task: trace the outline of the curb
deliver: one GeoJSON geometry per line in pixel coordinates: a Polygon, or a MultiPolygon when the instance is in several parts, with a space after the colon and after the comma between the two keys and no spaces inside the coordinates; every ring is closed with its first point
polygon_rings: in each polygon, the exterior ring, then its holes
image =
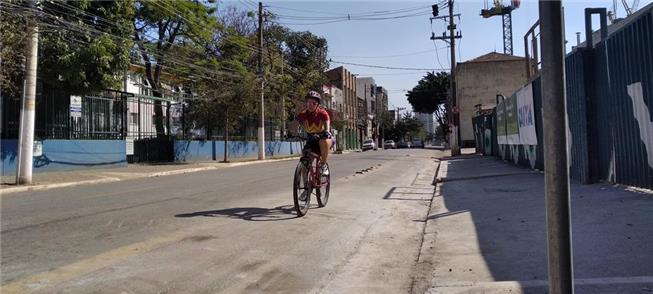
{"type": "Polygon", "coordinates": [[[139,176],[123,179],[115,177],[104,178],[95,180],[87,180],[83,181],[58,183],[39,185],[14,187],[10,188],[3,188],[0,192],[1,195],[32,191],[39,191],[60,188],[84,185],[88,185],[106,183],[117,182],[125,180],[129,180],[143,178],[149,178],[183,174],[233,167],[267,163],[294,160],[299,156],[292,156],[292,157],[273,159],[269,159],[261,161],[256,160],[241,162],[230,163],[224,166],[214,165],[203,167],[150,173],[143,176],[139,176]]]}
{"type": "Polygon", "coordinates": [[[93,180],[88,180],[76,182],[69,182],[50,184],[39,185],[27,186],[16,187],[10,188],[4,188],[0,191],[2,195],[13,193],[25,192],[30,191],[39,191],[52,189],[56,188],[60,188],[76,186],[97,184],[104,183],[108,183],[121,181],[121,178],[105,178],[101,179],[93,180]]]}

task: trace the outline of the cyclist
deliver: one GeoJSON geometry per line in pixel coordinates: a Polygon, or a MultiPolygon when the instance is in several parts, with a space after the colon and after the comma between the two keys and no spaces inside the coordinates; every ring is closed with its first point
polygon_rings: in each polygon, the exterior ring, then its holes
{"type": "Polygon", "coordinates": [[[319,106],[321,102],[321,95],[315,91],[309,91],[305,97],[305,108],[296,117],[296,121],[302,125],[309,138],[306,144],[313,152],[320,154],[320,170],[323,175],[328,175],[329,173],[326,163],[328,158],[328,154],[332,144],[332,136],[330,132],[330,118],[328,112],[323,108],[319,106]]]}

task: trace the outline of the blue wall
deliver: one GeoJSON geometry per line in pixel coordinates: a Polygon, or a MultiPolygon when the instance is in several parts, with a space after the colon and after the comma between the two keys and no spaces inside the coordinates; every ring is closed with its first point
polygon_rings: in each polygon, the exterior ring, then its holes
{"type": "MultiPolygon", "coordinates": [[[[43,155],[34,158],[34,172],[54,170],[67,170],[91,167],[95,168],[102,167],[122,167],[127,166],[126,153],[126,145],[124,140],[43,140],[43,155]]],[[[2,168],[1,172],[2,176],[15,174],[17,159],[17,140],[13,139],[4,139],[0,141],[2,168]]]]}
{"type": "MultiPolygon", "coordinates": [[[[175,142],[175,161],[182,162],[204,161],[217,160],[222,160],[224,152],[224,141],[199,141],[179,140],[175,142]]],[[[258,155],[258,146],[256,141],[230,141],[227,143],[228,153],[228,158],[256,158],[258,155]]],[[[299,154],[303,146],[300,142],[266,141],[266,156],[279,156],[299,154]]]]}

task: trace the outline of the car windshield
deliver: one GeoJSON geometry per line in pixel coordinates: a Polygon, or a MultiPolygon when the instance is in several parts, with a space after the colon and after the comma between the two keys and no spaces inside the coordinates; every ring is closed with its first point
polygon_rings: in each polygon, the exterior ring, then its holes
{"type": "Polygon", "coordinates": [[[365,144],[372,143],[374,142],[372,140],[368,140],[364,142],[365,144]]]}

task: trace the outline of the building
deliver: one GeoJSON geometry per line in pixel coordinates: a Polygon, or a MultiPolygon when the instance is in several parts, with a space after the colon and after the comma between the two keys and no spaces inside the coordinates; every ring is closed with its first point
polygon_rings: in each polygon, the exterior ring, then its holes
{"type": "Polygon", "coordinates": [[[323,85],[323,93],[325,94],[323,98],[323,106],[328,109],[338,111],[336,112],[342,113],[344,105],[344,96],[343,91],[336,86],[332,84],[323,85]]]}
{"type": "Polygon", "coordinates": [[[345,122],[343,131],[336,140],[338,142],[338,148],[347,150],[352,149],[356,149],[360,147],[356,138],[357,122],[357,108],[358,102],[356,94],[357,87],[356,82],[356,77],[345,68],[341,66],[330,70],[326,72],[328,78],[330,83],[342,91],[342,113],[344,121],[345,122]]]}
{"type": "Polygon", "coordinates": [[[514,56],[493,52],[473,59],[466,62],[458,63],[456,70],[456,84],[457,98],[460,114],[460,125],[461,147],[473,147],[475,144],[472,120],[478,109],[488,109],[496,106],[496,95],[502,95],[508,97],[526,83],[525,62],[525,57],[514,56]]]}
{"type": "Polygon", "coordinates": [[[363,77],[361,78],[357,78],[357,96],[359,100],[359,105],[362,103],[361,107],[359,106],[359,111],[358,115],[359,123],[359,131],[358,135],[360,141],[367,139],[372,139],[377,140],[378,134],[375,130],[375,125],[372,123],[375,121],[377,109],[376,92],[376,83],[372,77],[363,77]]]}
{"type": "MultiPolygon", "coordinates": [[[[376,111],[376,117],[378,118],[382,117],[383,114],[388,112],[388,93],[386,89],[381,86],[377,86],[376,89],[375,95],[377,103],[376,111]]],[[[378,134],[377,139],[377,143],[379,146],[383,146],[383,142],[385,137],[383,131],[381,124],[380,119],[376,119],[374,123],[375,123],[375,130],[378,134]]]]}
{"type": "Polygon", "coordinates": [[[424,113],[416,113],[418,112],[414,113],[415,118],[416,118],[422,123],[425,135],[427,140],[431,140],[431,139],[435,138],[436,132],[436,125],[435,121],[434,114],[424,113]]]}

